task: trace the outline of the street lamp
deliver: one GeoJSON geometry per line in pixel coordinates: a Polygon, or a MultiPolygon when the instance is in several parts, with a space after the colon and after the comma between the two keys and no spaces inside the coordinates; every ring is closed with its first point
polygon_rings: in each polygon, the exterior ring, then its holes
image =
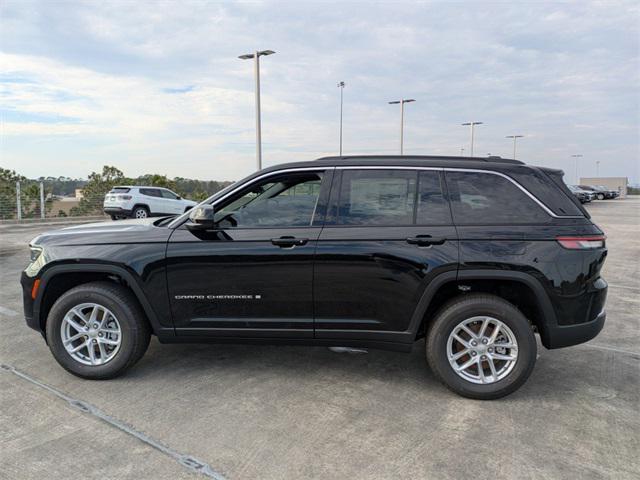
{"type": "Polygon", "coordinates": [[[343,140],[343,92],[345,85],[345,81],[340,81],[337,85],[340,89],[340,123],[339,146],[339,155],[342,156],[343,140]]]}
{"type": "Polygon", "coordinates": [[[400,155],[403,155],[403,140],[404,108],[404,104],[407,103],[415,102],[415,99],[402,99],[400,100],[387,102],[390,104],[401,104],[400,131],[400,155]]]}
{"type": "Polygon", "coordinates": [[[522,138],[525,136],[523,135],[509,135],[504,138],[512,138],[513,140],[513,159],[516,159],[516,139],[518,138],[522,138]]]}
{"type": "Polygon", "coordinates": [[[262,159],[261,136],[261,125],[260,102],[260,82],[259,61],[259,57],[274,54],[275,52],[271,50],[255,51],[254,53],[241,55],[238,58],[245,60],[250,59],[254,59],[255,90],[256,114],[256,154],[258,171],[262,168],[262,159]]]}
{"type": "Polygon", "coordinates": [[[474,129],[475,125],[479,125],[483,124],[483,122],[479,122],[474,121],[470,122],[467,122],[460,125],[465,126],[470,126],[471,133],[470,150],[470,156],[473,157],[474,147],[474,129]]]}
{"type": "Polygon", "coordinates": [[[576,185],[580,183],[579,181],[578,174],[578,158],[580,158],[584,156],[581,154],[575,154],[571,155],[575,160],[575,171],[576,181],[576,185]]]}

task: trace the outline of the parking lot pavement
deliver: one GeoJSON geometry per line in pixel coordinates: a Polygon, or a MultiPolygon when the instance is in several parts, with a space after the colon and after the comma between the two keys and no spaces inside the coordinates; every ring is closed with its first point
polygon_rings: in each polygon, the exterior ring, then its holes
{"type": "Polygon", "coordinates": [[[610,284],[607,322],[602,333],[589,344],[551,351],[540,348],[537,365],[526,386],[505,399],[489,402],[472,401],[456,396],[437,383],[425,364],[423,341],[416,343],[411,354],[373,351],[365,355],[336,354],[324,348],[214,345],[161,345],[154,341],[142,361],[124,377],[109,381],[85,381],[72,376],[56,364],[39,335],[26,327],[21,315],[21,294],[17,276],[29,258],[25,243],[45,228],[34,226],[19,230],[0,227],[0,363],[28,375],[28,379],[0,368],[0,471],[7,478],[66,478],[76,473],[84,478],[207,478],[179,460],[177,454],[191,456],[210,465],[209,476],[232,479],[299,478],[537,478],[637,478],[640,471],[640,314],[640,197],[594,203],[587,207],[608,236],[609,255],[603,273],[610,284]],[[147,443],[107,422],[72,406],[68,399],[84,401],[149,438],[147,443]],[[41,382],[57,390],[53,392],[33,382],[41,382]]]}

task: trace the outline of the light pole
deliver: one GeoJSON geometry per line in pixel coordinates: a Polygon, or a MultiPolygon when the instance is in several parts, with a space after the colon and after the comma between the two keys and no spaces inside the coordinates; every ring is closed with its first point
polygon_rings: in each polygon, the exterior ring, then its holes
{"type": "Polygon", "coordinates": [[[343,92],[345,85],[345,81],[340,81],[337,85],[340,89],[340,123],[339,146],[339,155],[342,156],[343,144],[343,92]]]}
{"type": "Polygon", "coordinates": [[[470,150],[470,156],[473,157],[474,147],[474,129],[475,125],[479,125],[483,124],[483,122],[479,122],[474,121],[470,122],[467,122],[460,125],[465,126],[470,126],[471,133],[470,150]]]}
{"type": "Polygon", "coordinates": [[[581,154],[574,154],[570,156],[573,157],[575,162],[575,170],[576,184],[577,186],[580,182],[579,183],[578,172],[578,158],[580,158],[584,156],[581,154]]]}
{"type": "Polygon", "coordinates": [[[403,155],[403,140],[404,108],[404,104],[407,103],[415,102],[415,99],[402,99],[400,100],[387,102],[390,104],[400,104],[401,108],[400,127],[400,155],[403,155]]]}
{"type": "Polygon", "coordinates": [[[523,135],[509,135],[504,138],[512,138],[513,140],[513,159],[516,159],[516,139],[518,138],[522,138],[525,136],[523,135]]]}
{"type": "Polygon", "coordinates": [[[254,53],[241,55],[238,58],[245,60],[254,58],[255,91],[256,113],[256,151],[257,167],[259,171],[262,167],[261,129],[260,97],[260,80],[259,61],[259,57],[274,54],[275,52],[271,50],[265,50],[261,51],[257,51],[254,53]]]}

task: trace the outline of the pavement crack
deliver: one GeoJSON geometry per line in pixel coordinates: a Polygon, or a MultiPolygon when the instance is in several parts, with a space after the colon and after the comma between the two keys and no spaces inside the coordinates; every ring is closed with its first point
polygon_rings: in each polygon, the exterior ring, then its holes
{"type": "Polygon", "coordinates": [[[136,438],[151,447],[170,457],[186,468],[194,472],[216,480],[225,480],[225,477],[206,463],[190,455],[181,453],[167,446],[147,435],[137,430],[132,426],[116,418],[109,415],[90,403],[69,396],[60,390],[44,383],[10,365],[4,364],[0,364],[1,369],[45,390],[57,397],[65,401],[72,407],[82,412],[96,417],[123,432],[136,438]]]}

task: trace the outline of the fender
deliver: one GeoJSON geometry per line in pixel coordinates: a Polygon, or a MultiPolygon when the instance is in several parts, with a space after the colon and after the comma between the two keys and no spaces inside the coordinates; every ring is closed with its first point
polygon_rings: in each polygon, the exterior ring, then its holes
{"type": "Polygon", "coordinates": [[[134,276],[124,268],[119,266],[106,264],[67,264],[50,266],[40,277],[41,285],[34,301],[33,314],[34,318],[41,322],[41,304],[49,281],[59,274],[76,272],[81,273],[106,273],[116,275],[125,280],[142,307],[151,325],[153,331],[157,336],[170,337],[175,335],[174,329],[161,326],[156,313],[146,297],[134,276]]]}
{"type": "Polygon", "coordinates": [[[548,296],[540,282],[531,275],[527,273],[516,271],[488,270],[460,270],[456,272],[446,272],[441,274],[429,283],[422,296],[411,319],[409,330],[416,336],[419,327],[432,299],[440,287],[450,281],[464,282],[466,280],[507,280],[522,283],[531,289],[543,314],[542,322],[538,326],[542,342],[546,346],[551,343],[549,336],[549,327],[553,328],[557,323],[555,312],[548,296]]]}

